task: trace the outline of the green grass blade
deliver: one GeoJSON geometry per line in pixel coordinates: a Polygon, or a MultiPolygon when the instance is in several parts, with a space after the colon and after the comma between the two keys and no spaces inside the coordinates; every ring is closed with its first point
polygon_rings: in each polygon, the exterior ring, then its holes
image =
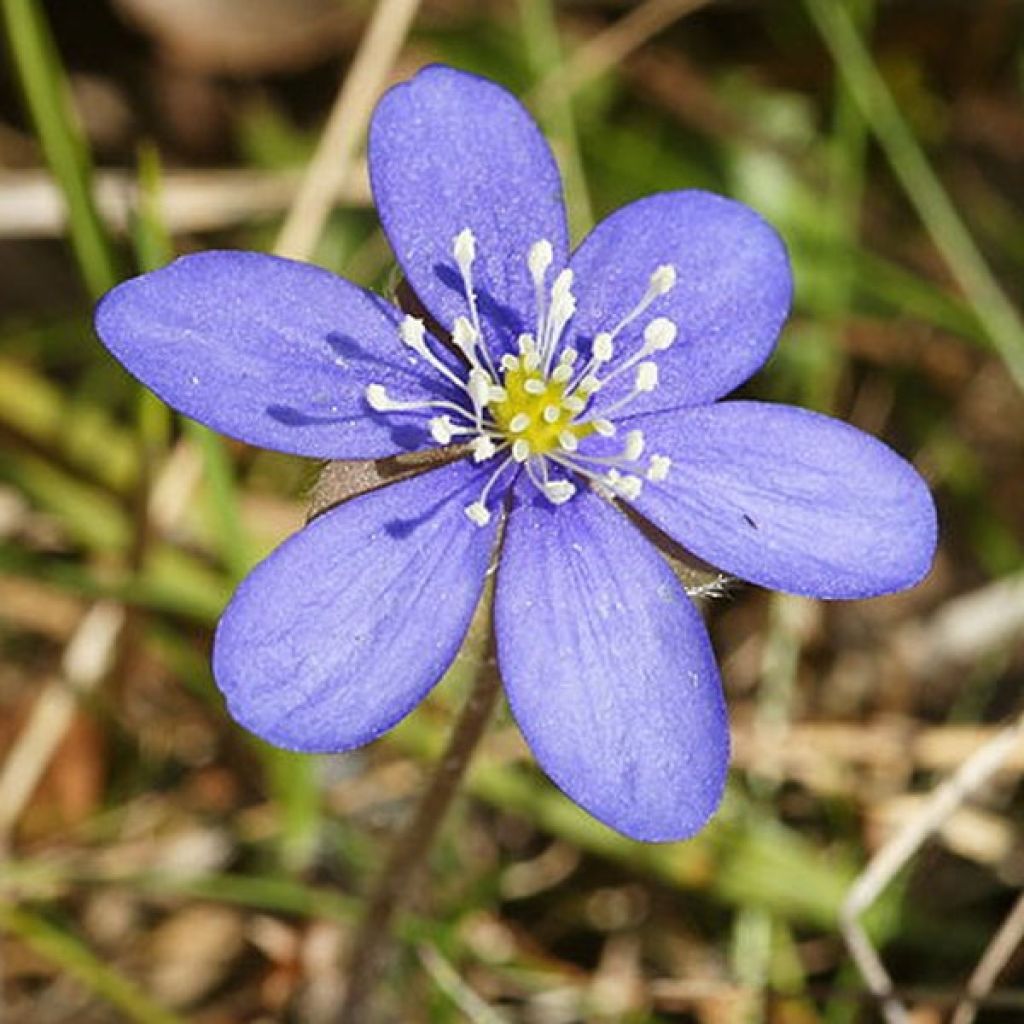
{"type": "Polygon", "coordinates": [[[871,128],[909,200],[963,290],[976,315],[1018,386],[1024,391],[1024,325],[987,264],[906,121],[844,6],[829,0],[804,0],[807,10],[830,51],[847,86],[871,128]]]}
{"type": "Polygon", "coordinates": [[[74,118],[62,65],[47,24],[36,0],[2,0],[2,9],[14,67],[47,162],[65,198],[68,212],[70,238],[79,269],[90,293],[95,299],[115,284],[119,276],[105,230],[93,200],[91,185],[91,165],[87,150],[74,118]]]}
{"type": "Polygon", "coordinates": [[[113,1005],[129,1020],[143,1024],[185,1024],[182,1018],[156,1003],[131,981],[102,961],[77,939],[39,916],[9,905],[0,904],[0,928],[15,936],[39,955],[57,965],[95,994],[113,1005]]]}

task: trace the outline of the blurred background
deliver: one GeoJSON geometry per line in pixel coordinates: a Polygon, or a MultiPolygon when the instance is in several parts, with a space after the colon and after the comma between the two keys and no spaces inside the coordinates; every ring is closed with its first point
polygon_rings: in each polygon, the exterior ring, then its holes
{"type": "MultiPolygon", "coordinates": [[[[829,411],[883,438],[914,462],[935,489],[943,532],[935,571],[913,592],[868,602],[823,604],[738,586],[706,607],[732,710],[735,760],[727,801],[712,825],[692,842],[650,848],[625,840],[583,815],[538,773],[505,710],[490,730],[407,914],[374,1020],[843,1024],[880,1019],[838,934],[837,911],[858,873],[895,830],[917,820],[935,787],[1019,713],[1024,669],[1024,335],[1017,312],[1024,272],[1024,6],[1011,0],[565,0],[74,0],[0,0],[5,33],[0,86],[0,1020],[14,1022],[331,1021],[344,985],[338,966],[375,868],[429,773],[480,655],[477,637],[422,709],[370,749],[334,759],[283,755],[255,742],[227,717],[208,673],[210,630],[241,574],[302,522],[319,466],[226,441],[172,415],[112,362],[90,331],[92,302],[118,280],[183,252],[223,245],[289,252],[385,290],[394,266],[370,205],[361,148],[367,115],[383,88],[437,59],[486,74],[518,92],[537,115],[558,149],[576,238],[609,210],[651,191],[699,186],[744,200],[773,221],[792,250],[797,286],[796,309],[770,365],[743,393],[829,411]]],[[[945,1021],[1024,883],[1020,744],[917,851],[867,916],[868,930],[919,1024],[945,1021]]],[[[1012,922],[978,1020],[1024,1022],[1024,969],[1012,922]]]]}

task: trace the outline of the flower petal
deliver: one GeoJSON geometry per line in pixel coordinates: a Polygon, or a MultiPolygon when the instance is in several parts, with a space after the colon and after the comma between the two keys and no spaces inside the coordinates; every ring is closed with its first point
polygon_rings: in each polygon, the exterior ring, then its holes
{"type": "Polygon", "coordinates": [[[318,267],[258,253],[235,251],[212,251],[183,257],[164,268],[124,282],[106,295],[96,310],[95,329],[110,351],[133,375],[173,407],[216,430],[255,445],[292,453],[325,458],[377,458],[420,447],[430,440],[423,414],[373,413],[364,396],[368,383],[385,383],[396,398],[423,399],[448,396],[440,381],[418,366],[398,338],[399,312],[385,301],[318,267]]]}
{"type": "Polygon", "coordinates": [[[463,509],[479,491],[481,471],[461,461],[356,498],[321,516],[277,549],[244,580],[224,614],[217,631],[213,659],[214,673],[232,714],[242,725],[276,746],[311,752],[338,751],[365,744],[397,723],[422,700],[451,663],[463,639],[481,593],[495,535],[494,527],[480,528],[468,521],[463,509]]]}
{"type": "Polygon", "coordinates": [[[687,837],[701,828],[720,803],[728,763],[728,730],[720,680],[707,634],[699,614],[662,558],[621,513],[590,492],[582,492],[559,509],[526,487],[520,487],[521,499],[510,516],[497,583],[495,617],[499,661],[511,709],[540,765],[567,795],[604,823],[635,839],[665,841],[687,837]]]}
{"type": "Polygon", "coordinates": [[[789,406],[737,401],[636,420],[631,424],[644,430],[648,451],[669,456],[673,463],[664,483],[647,482],[635,506],[643,515],[696,555],[719,568],[760,585],[820,598],[860,598],[896,591],[917,583],[929,570],[936,545],[936,513],[930,493],[915,469],[887,446],[847,424],[813,412],[789,406]]]}
{"type": "MultiPolygon", "coordinates": [[[[655,317],[667,317],[678,327],[675,345],[655,357],[661,379],[658,388],[630,405],[630,415],[709,402],[736,388],[766,361],[788,314],[793,286],[786,249],[774,229],[751,209],[739,203],[699,190],[654,195],[625,206],[597,225],[572,257],[579,307],[572,324],[584,352],[597,331],[611,331],[642,300],[653,272],[661,265],[671,265],[676,271],[676,285],[616,338],[616,359],[626,358],[640,348],[642,328],[655,317]]],[[[625,374],[600,393],[595,409],[621,396],[632,387],[632,374],[625,374]]]]}
{"type": "Polygon", "coordinates": [[[555,269],[565,265],[569,248],[559,172],[550,150],[534,121],[515,97],[492,82],[448,67],[430,66],[388,92],[378,105],[371,125],[368,148],[371,182],[382,225],[405,275],[415,292],[443,326],[450,329],[456,316],[468,314],[460,275],[452,254],[453,239],[468,226],[476,236],[476,259],[473,272],[482,317],[505,337],[531,327],[535,311],[534,287],[525,261],[530,247],[541,238],[553,243],[555,269]]]}

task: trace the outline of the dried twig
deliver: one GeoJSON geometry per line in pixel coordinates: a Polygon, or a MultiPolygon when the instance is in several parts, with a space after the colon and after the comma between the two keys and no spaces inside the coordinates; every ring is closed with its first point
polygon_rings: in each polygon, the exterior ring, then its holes
{"type": "Polygon", "coordinates": [[[1005,728],[963,763],[959,770],[937,787],[919,814],[914,817],[878,851],[851,887],[840,912],[840,927],[848,948],[869,990],[881,1000],[881,1008],[888,1024],[909,1024],[909,1017],[903,1004],[894,994],[893,982],[860,922],[860,917],[924,843],[966,799],[992,777],[1024,738],[1024,714],[1014,724],[1005,728]]]}
{"type": "Polygon", "coordinates": [[[373,108],[405,40],[419,5],[419,0],[380,0],[327,123],[317,151],[309,165],[301,188],[282,229],[276,249],[279,255],[306,259],[311,255],[331,207],[349,180],[357,148],[364,135],[373,108]]]}

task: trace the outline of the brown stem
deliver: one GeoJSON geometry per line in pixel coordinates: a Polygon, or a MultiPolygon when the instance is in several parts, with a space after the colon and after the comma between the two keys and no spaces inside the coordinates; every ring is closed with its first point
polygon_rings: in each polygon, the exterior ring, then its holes
{"type": "Polygon", "coordinates": [[[347,976],[346,996],[338,1018],[339,1024],[367,1024],[370,997],[386,962],[391,943],[391,921],[407,895],[432,846],[445,815],[473,753],[484,733],[498,698],[500,687],[492,653],[488,650],[477,679],[453,730],[446,749],[409,822],[396,837],[389,856],[368,899],[363,918],[353,937],[347,976]]]}

